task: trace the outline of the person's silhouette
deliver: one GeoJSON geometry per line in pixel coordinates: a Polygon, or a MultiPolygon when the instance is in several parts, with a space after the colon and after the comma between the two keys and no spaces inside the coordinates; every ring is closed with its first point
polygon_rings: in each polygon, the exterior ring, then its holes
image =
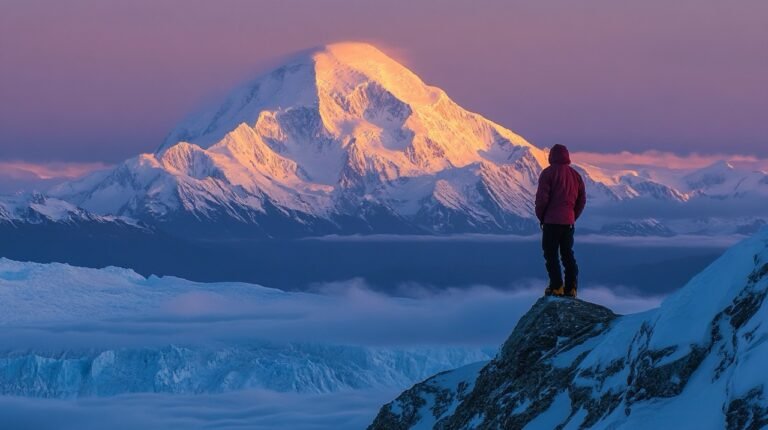
{"type": "Polygon", "coordinates": [[[575,222],[583,212],[586,202],[585,184],[580,174],[572,168],[568,149],[563,145],[553,145],[549,155],[550,166],[541,171],[534,209],[542,230],[542,244],[549,280],[545,295],[576,297],[578,282],[578,268],[573,250],[575,227],[575,222]],[[565,283],[563,279],[560,264],[561,258],[565,273],[565,283]]]}

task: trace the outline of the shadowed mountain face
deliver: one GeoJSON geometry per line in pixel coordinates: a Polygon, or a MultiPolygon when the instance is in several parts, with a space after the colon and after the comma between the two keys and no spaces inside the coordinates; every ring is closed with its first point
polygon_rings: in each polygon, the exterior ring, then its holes
{"type": "Polygon", "coordinates": [[[523,317],[494,360],[442,373],[416,385],[382,408],[369,429],[402,429],[421,428],[448,429],[697,428],[760,429],[768,424],[768,403],[764,392],[768,377],[763,368],[768,355],[768,329],[764,323],[768,312],[765,301],[768,290],[768,230],[764,229],[758,235],[734,247],[655,310],[640,314],[618,317],[606,308],[578,300],[543,298],[523,317]]]}

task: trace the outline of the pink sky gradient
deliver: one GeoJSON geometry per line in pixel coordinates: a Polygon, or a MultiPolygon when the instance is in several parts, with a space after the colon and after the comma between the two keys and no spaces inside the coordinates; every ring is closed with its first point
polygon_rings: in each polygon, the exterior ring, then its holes
{"type": "Polygon", "coordinates": [[[768,2],[761,0],[720,1],[687,0],[631,2],[597,1],[422,0],[418,1],[298,0],[265,1],[139,0],[128,1],[74,0],[11,0],[0,3],[0,160],[111,162],[155,149],[176,121],[186,113],[293,52],[332,41],[359,40],[372,42],[404,62],[427,82],[444,88],[458,103],[512,129],[540,147],[562,142],[575,151],[608,152],[657,150],[676,153],[768,155],[768,2]]]}
{"type": "Polygon", "coordinates": [[[35,163],[23,161],[0,161],[0,170],[3,176],[14,177],[33,177],[41,180],[58,179],[71,179],[78,178],[88,173],[109,167],[109,165],[99,162],[82,163],[70,162],[55,162],[35,163]]]}
{"type": "Polygon", "coordinates": [[[49,162],[10,161],[0,160],[0,194],[6,194],[27,191],[45,191],[50,187],[65,181],[78,178],[98,170],[106,169],[111,166],[101,162],[63,162],[57,161],[49,162]]]}
{"type": "Polygon", "coordinates": [[[572,154],[572,158],[575,162],[596,165],[607,168],[650,167],[665,167],[671,169],[697,169],[709,166],[719,161],[726,161],[737,167],[751,170],[768,172],[768,158],[757,158],[759,157],[733,154],[703,154],[693,153],[682,156],[668,152],[651,150],[641,153],[632,153],[625,151],[617,153],[576,152],[572,154]]]}

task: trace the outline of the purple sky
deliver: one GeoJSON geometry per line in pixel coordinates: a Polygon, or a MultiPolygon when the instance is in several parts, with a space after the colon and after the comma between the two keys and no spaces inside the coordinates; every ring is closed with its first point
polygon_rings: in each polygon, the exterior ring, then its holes
{"type": "Polygon", "coordinates": [[[0,160],[112,162],[155,149],[176,121],[186,113],[293,52],[332,41],[359,40],[373,42],[404,62],[428,83],[442,87],[460,104],[503,124],[541,147],[561,142],[581,151],[643,151],[652,149],[680,153],[735,153],[768,156],[768,4],[765,0],[713,1],[707,0],[585,1],[437,0],[295,0],[265,1],[135,0],[128,1],[10,0],[0,3],[0,160]]]}

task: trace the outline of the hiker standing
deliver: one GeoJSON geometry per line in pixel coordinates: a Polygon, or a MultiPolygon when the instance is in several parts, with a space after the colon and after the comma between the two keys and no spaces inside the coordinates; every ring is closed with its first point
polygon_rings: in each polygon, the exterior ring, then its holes
{"type": "Polygon", "coordinates": [[[569,150],[563,145],[558,144],[553,146],[549,154],[550,166],[541,171],[535,203],[535,211],[542,230],[542,244],[549,280],[545,295],[576,297],[577,288],[578,268],[573,251],[575,224],[586,204],[585,184],[580,174],[570,166],[569,150]],[[564,283],[561,271],[560,259],[564,268],[565,278],[564,283]]]}

